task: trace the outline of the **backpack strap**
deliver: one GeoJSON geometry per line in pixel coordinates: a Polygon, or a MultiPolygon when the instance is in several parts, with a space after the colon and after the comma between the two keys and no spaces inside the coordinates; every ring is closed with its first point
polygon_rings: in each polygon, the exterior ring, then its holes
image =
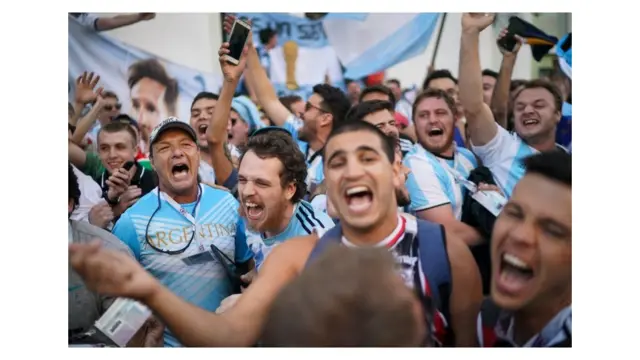
{"type": "Polygon", "coordinates": [[[442,225],[433,223],[422,219],[417,219],[418,225],[418,231],[417,236],[419,243],[419,255],[423,273],[427,279],[435,306],[445,317],[448,322],[450,318],[449,305],[449,301],[452,288],[451,269],[446,244],[446,237],[444,229],[442,225]]]}
{"type": "Polygon", "coordinates": [[[502,310],[493,302],[489,296],[486,296],[483,300],[478,318],[477,336],[481,347],[493,347],[497,339],[495,332],[495,327],[497,324],[502,310]]]}
{"type": "Polygon", "coordinates": [[[341,227],[340,224],[336,224],[334,227],[326,231],[320,238],[316,243],[309,256],[305,266],[307,266],[326,249],[329,245],[336,244],[340,244],[342,235],[341,227]]]}

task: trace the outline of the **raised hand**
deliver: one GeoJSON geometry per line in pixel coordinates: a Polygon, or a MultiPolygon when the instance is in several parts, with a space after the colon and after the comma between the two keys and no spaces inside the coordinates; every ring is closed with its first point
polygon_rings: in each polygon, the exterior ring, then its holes
{"type": "MultiPolygon", "coordinates": [[[[224,30],[225,34],[229,35],[233,27],[234,21],[235,23],[236,16],[228,14],[225,17],[223,25],[224,30]]],[[[246,44],[247,47],[253,46],[253,33],[254,32],[250,31],[246,44]]],[[[251,26],[252,26],[252,21],[248,19],[244,19],[245,22],[251,26]]]]}
{"type": "Polygon", "coordinates": [[[136,166],[133,166],[131,169],[127,170],[122,167],[114,171],[112,175],[106,180],[106,183],[109,187],[107,194],[109,200],[115,200],[123,194],[128,189],[132,179],[135,174],[136,166]]]}
{"type": "Polygon", "coordinates": [[[524,42],[523,38],[517,35],[514,35],[515,41],[516,39],[516,44],[512,50],[510,51],[504,48],[500,45],[500,41],[506,36],[510,33],[508,31],[505,27],[499,34],[497,38],[498,47],[500,52],[504,55],[509,54],[517,54],[517,53],[521,47],[524,42]]]}
{"type": "Polygon", "coordinates": [[[82,75],[78,77],[76,81],[75,96],[75,102],[85,105],[94,102],[102,91],[102,88],[99,88],[98,91],[94,92],[94,88],[95,88],[100,79],[100,75],[95,75],[95,78],[93,72],[89,73],[85,71],[82,75]]]}
{"type": "Polygon", "coordinates": [[[246,66],[246,57],[249,47],[245,46],[240,57],[238,65],[233,65],[227,61],[225,55],[230,53],[229,47],[229,43],[225,42],[221,46],[218,52],[219,56],[219,60],[224,79],[228,82],[238,82],[246,66]]]}
{"type": "Polygon", "coordinates": [[[110,296],[131,298],[143,302],[154,294],[159,287],[159,282],[150,274],[144,270],[134,258],[124,252],[109,250],[102,248],[98,239],[90,244],[70,244],[69,249],[69,255],[70,263],[75,271],[82,277],[87,288],[98,293],[110,296]]]}
{"type": "Polygon", "coordinates": [[[463,13],[462,18],[462,26],[463,30],[480,32],[492,24],[495,19],[495,13],[463,13]]]}

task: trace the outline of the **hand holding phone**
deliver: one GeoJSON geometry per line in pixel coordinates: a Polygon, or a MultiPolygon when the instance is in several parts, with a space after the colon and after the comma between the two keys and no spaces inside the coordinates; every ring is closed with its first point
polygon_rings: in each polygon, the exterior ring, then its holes
{"type": "Polygon", "coordinates": [[[242,20],[236,18],[232,26],[228,43],[229,44],[228,48],[229,52],[222,55],[226,61],[236,66],[240,63],[240,59],[244,48],[251,33],[251,26],[246,22],[242,20]]]}
{"type": "Polygon", "coordinates": [[[136,170],[134,166],[136,162],[130,161],[123,165],[123,167],[116,170],[114,172],[106,181],[106,183],[108,186],[107,196],[109,201],[113,202],[121,196],[128,188],[134,175],[136,170]]]}
{"type": "Polygon", "coordinates": [[[511,33],[505,28],[500,33],[498,36],[497,42],[500,52],[504,55],[509,53],[516,54],[519,50],[524,42],[519,36],[511,33]]]}

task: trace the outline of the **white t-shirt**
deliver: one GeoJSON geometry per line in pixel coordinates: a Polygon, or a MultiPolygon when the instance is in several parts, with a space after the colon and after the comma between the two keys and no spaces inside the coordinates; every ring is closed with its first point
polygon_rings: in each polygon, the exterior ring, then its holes
{"type": "Polygon", "coordinates": [[[79,203],[73,212],[70,218],[71,220],[82,221],[89,221],[89,213],[92,207],[103,201],[101,188],[90,176],[86,175],[74,166],[72,165],[73,170],[77,178],[80,191],[79,203]]]}
{"type": "Polygon", "coordinates": [[[523,161],[528,156],[538,153],[538,151],[525,143],[515,132],[511,133],[500,126],[497,126],[498,130],[494,138],[484,145],[478,146],[471,144],[472,151],[480,158],[484,166],[490,169],[496,183],[507,199],[511,197],[513,189],[518,181],[524,176],[525,168],[523,161]]]}
{"type": "Polygon", "coordinates": [[[208,183],[215,184],[216,183],[215,174],[213,167],[203,160],[201,160],[199,166],[198,173],[202,182],[206,182],[208,183]]]}

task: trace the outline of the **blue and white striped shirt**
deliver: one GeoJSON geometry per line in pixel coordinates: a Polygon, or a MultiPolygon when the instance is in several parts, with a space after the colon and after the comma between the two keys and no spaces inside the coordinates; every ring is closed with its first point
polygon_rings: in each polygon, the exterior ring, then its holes
{"type": "Polygon", "coordinates": [[[458,221],[461,217],[463,197],[466,190],[462,184],[456,180],[456,175],[467,179],[470,173],[478,164],[473,154],[467,149],[456,146],[453,159],[446,159],[435,155],[423,148],[420,144],[416,144],[413,148],[404,158],[403,164],[412,170],[407,179],[407,186],[411,200],[410,210],[416,212],[447,204],[451,205],[454,215],[458,221]]]}
{"type": "Polygon", "coordinates": [[[277,235],[267,238],[264,233],[260,236],[251,236],[249,239],[249,246],[255,255],[256,266],[259,270],[264,260],[275,247],[286,240],[296,237],[309,235],[315,231],[320,237],[325,232],[334,226],[334,223],[326,213],[314,209],[310,203],[300,200],[294,207],[293,215],[284,231],[277,235]]]}
{"type": "MultiPolygon", "coordinates": [[[[507,199],[511,196],[513,190],[518,181],[524,176],[525,172],[524,159],[532,155],[539,153],[539,151],[530,146],[521,138],[515,133],[511,133],[498,125],[498,131],[494,138],[483,146],[475,146],[471,144],[472,151],[479,157],[485,167],[490,169],[496,183],[507,199]]],[[[562,146],[556,145],[561,149],[567,151],[562,146]]]]}
{"type": "MultiPolygon", "coordinates": [[[[175,208],[164,199],[160,200],[160,207],[157,212],[159,195],[157,188],[141,198],[138,202],[124,212],[113,229],[113,234],[129,247],[139,262],[164,285],[179,296],[197,306],[215,312],[222,300],[232,294],[231,284],[223,266],[217,260],[189,266],[181,259],[200,253],[205,249],[210,252],[211,245],[214,245],[237,263],[245,263],[253,257],[248,247],[245,234],[245,225],[238,212],[239,206],[237,201],[229,192],[200,184],[202,191],[199,205],[194,217],[196,221],[196,235],[193,225],[175,208]],[[193,236],[193,240],[183,253],[175,255],[166,254],[153,249],[149,243],[162,250],[176,251],[184,248],[193,236]]],[[[182,346],[167,328],[164,336],[165,346],[176,347],[182,346]]],[[[182,208],[192,214],[197,202],[181,204],[182,208]]]]}
{"type": "Polygon", "coordinates": [[[309,144],[306,142],[298,139],[298,133],[303,124],[302,120],[295,115],[291,114],[282,127],[290,132],[298,144],[300,149],[303,153],[307,162],[308,171],[306,180],[305,181],[308,193],[312,193],[319,184],[324,180],[323,165],[323,159],[321,153],[317,153],[310,149],[309,144]]]}

